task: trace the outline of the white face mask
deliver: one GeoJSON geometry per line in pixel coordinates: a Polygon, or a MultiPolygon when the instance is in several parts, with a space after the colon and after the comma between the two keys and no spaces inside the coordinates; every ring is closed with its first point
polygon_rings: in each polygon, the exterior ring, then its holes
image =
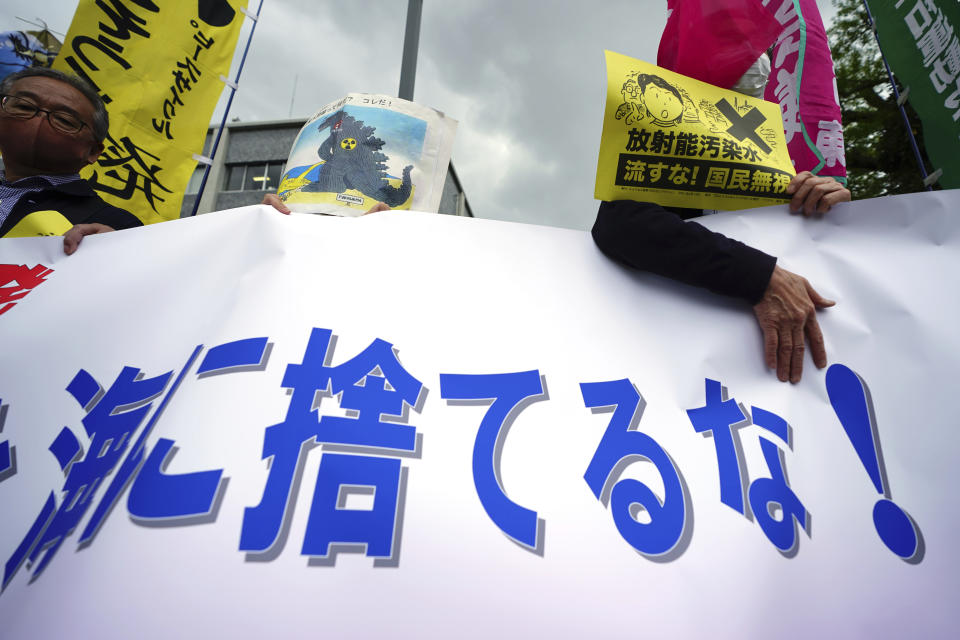
{"type": "Polygon", "coordinates": [[[771,63],[765,52],[757,60],[731,89],[743,94],[762,99],[765,87],[771,71],[771,63]]]}

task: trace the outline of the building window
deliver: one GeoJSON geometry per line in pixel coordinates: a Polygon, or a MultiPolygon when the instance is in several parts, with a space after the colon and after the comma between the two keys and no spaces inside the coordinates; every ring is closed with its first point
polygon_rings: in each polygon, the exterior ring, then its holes
{"type": "Polygon", "coordinates": [[[257,191],[266,189],[265,183],[266,179],[265,174],[267,163],[251,164],[246,166],[246,178],[244,184],[243,190],[250,190],[257,191]]]}
{"type": "Polygon", "coordinates": [[[255,163],[227,165],[225,191],[276,191],[286,163],[281,162],[255,163]]]}
{"type": "Polygon", "coordinates": [[[245,167],[244,165],[227,165],[225,191],[237,191],[242,190],[245,167]]]}
{"type": "Polygon", "coordinates": [[[265,184],[268,189],[273,191],[277,190],[285,167],[284,163],[273,162],[268,164],[266,174],[267,180],[265,184]]]}

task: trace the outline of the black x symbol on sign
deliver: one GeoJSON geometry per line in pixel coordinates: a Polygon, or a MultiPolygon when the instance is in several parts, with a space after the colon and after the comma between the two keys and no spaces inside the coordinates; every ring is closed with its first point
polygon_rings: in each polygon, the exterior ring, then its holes
{"type": "Polygon", "coordinates": [[[765,153],[770,153],[773,149],[758,135],[757,128],[767,120],[755,106],[747,113],[741,117],[737,110],[723,98],[716,105],[719,110],[731,123],[730,127],[725,131],[740,141],[747,139],[752,141],[765,153]]]}

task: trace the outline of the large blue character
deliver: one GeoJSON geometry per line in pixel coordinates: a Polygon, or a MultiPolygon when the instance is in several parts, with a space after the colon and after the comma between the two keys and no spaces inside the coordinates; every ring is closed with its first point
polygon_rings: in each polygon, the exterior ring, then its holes
{"type": "MultiPolygon", "coordinates": [[[[162,438],[149,450],[145,441],[162,412],[202,349],[197,346],[175,379],[172,371],[152,378],[143,378],[139,369],[125,366],[107,391],[84,369],[79,370],[66,388],[86,413],[82,421],[88,441],[85,455],[81,442],[70,428],[64,426],[49,448],[66,476],[59,505],[52,490],[34,522],[20,544],[5,564],[3,582],[5,587],[28,557],[34,565],[32,573],[36,577],[44,570],[66,538],[80,523],[108,476],[112,477],[78,540],[81,545],[90,542],[124,489],[130,487],[127,505],[131,515],[141,520],[164,520],[192,518],[210,513],[221,487],[222,469],[182,474],[167,474],[161,471],[172,454],[174,441],[162,438]],[[148,420],[154,401],[164,394],[148,420]]],[[[241,370],[261,361],[266,351],[267,338],[256,338],[228,343],[210,349],[198,369],[200,375],[241,370]]]]}
{"type": "Polygon", "coordinates": [[[418,412],[423,385],[401,366],[389,342],[377,339],[355,357],[337,366],[325,366],[331,347],[331,330],[313,328],[301,364],[288,365],[281,385],[293,390],[285,421],[265,428],[263,459],[271,459],[269,474],[260,504],[245,510],[239,549],[257,554],[269,551],[276,544],[282,544],[281,531],[288,517],[292,517],[291,495],[306,448],[313,443],[328,443],[350,452],[322,454],[301,554],[322,558],[332,558],[333,547],[363,545],[368,557],[393,559],[399,551],[394,541],[399,537],[397,512],[401,499],[403,468],[397,456],[418,451],[416,428],[404,423],[410,407],[418,412]],[[348,416],[318,415],[315,399],[321,391],[339,398],[340,408],[348,410],[348,416]],[[350,509],[346,503],[351,492],[373,490],[373,509],[350,509]],[[379,455],[356,455],[374,449],[379,455]]]}
{"type": "MultiPolygon", "coordinates": [[[[0,482],[15,474],[16,470],[14,462],[13,448],[10,445],[9,441],[4,440],[0,442],[0,482]]],[[[0,432],[3,429],[5,418],[9,405],[3,405],[1,398],[0,401],[0,432]]]]}
{"type": "MultiPolygon", "coordinates": [[[[113,470],[127,449],[135,433],[151,409],[151,401],[161,394],[172,376],[172,371],[153,378],[139,379],[140,370],[125,366],[111,387],[100,398],[101,387],[86,371],[80,370],[66,389],[88,411],[82,422],[90,441],[85,456],[78,438],[65,426],[50,447],[66,477],[62,491],[63,495],[58,508],[54,492],[50,492],[45,504],[28,533],[5,566],[4,584],[8,583],[27,556],[34,565],[33,574],[38,576],[51,560],[68,535],[75,529],[91,504],[98,486],[113,470]]],[[[102,520],[94,516],[80,542],[92,536],[102,520]]]]}
{"type": "MultiPolygon", "coordinates": [[[[717,453],[721,502],[746,516],[744,498],[745,480],[741,480],[741,463],[738,455],[733,427],[754,424],[774,434],[790,448],[791,444],[789,425],[781,417],[758,407],[751,407],[752,421],[733,399],[724,399],[721,382],[705,378],[705,406],[686,411],[696,432],[712,434],[717,453]]],[[[781,450],[775,442],[761,436],[759,446],[772,477],[755,479],[748,486],[748,497],[751,510],[763,532],[776,548],[785,554],[795,553],[798,545],[796,522],[806,531],[808,520],[806,509],[788,483],[781,456],[781,450]],[[771,505],[780,515],[779,519],[771,510],[771,505]]]]}
{"type": "Polygon", "coordinates": [[[614,408],[610,422],[587,469],[584,478],[594,495],[606,506],[609,500],[614,522],[622,537],[640,553],[650,558],[666,558],[682,552],[681,540],[688,528],[686,491],[677,468],[665,450],[649,435],[637,429],[643,412],[642,398],[629,379],[580,384],[585,406],[595,409],[614,408]],[[617,479],[627,464],[645,459],[655,466],[663,482],[664,494],[663,501],[647,486],[638,480],[629,478],[617,479]],[[650,522],[639,522],[635,516],[635,505],[646,511],[650,522]]]}
{"type": "Polygon", "coordinates": [[[441,396],[449,401],[468,400],[490,400],[491,404],[479,427],[474,445],[472,465],[475,488],[484,510],[501,531],[518,543],[537,553],[542,553],[545,524],[534,511],[515,503],[507,496],[500,480],[498,460],[506,429],[526,403],[546,397],[538,369],[522,372],[480,375],[440,374],[441,396]]]}
{"type": "Polygon", "coordinates": [[[2,441],[0,444],[0,481],[11,475],[14,470],[13,462],[13,458],[9,441],[2,441]]]}
{"type": "MultiPolygon", "coordinates": [[[[216,498],[221,497],[224,486],[222,469],[180,474],[168,474],[162,471],[173,455],[175,441],[161,437],[144,460],[132,484],[127,503],[129,513],[140,522],[150,521],[177,522],[183,523],[204,521],[200,517],[213,518],[216,498]]],[[[196,374],[200,378],[245,371],[259,371],[266,367],[269,345],[267,336],[232,341],[210,348],[198,366],[196,374]]]]}

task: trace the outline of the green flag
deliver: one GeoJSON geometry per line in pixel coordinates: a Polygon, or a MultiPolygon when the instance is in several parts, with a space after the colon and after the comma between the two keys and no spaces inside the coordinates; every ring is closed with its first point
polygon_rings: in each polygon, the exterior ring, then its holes
{"type": "Polygon", "coordinates": [[[920,117],[925,131],[926,149],[934,168],[944,171],[939,183],[947,188],[960,188],[960,38],[960,5],[954,0],[874,0],[868,3],[874,18],[881,47],[895,75],[908,92],[908,99],[920,117]]]}

